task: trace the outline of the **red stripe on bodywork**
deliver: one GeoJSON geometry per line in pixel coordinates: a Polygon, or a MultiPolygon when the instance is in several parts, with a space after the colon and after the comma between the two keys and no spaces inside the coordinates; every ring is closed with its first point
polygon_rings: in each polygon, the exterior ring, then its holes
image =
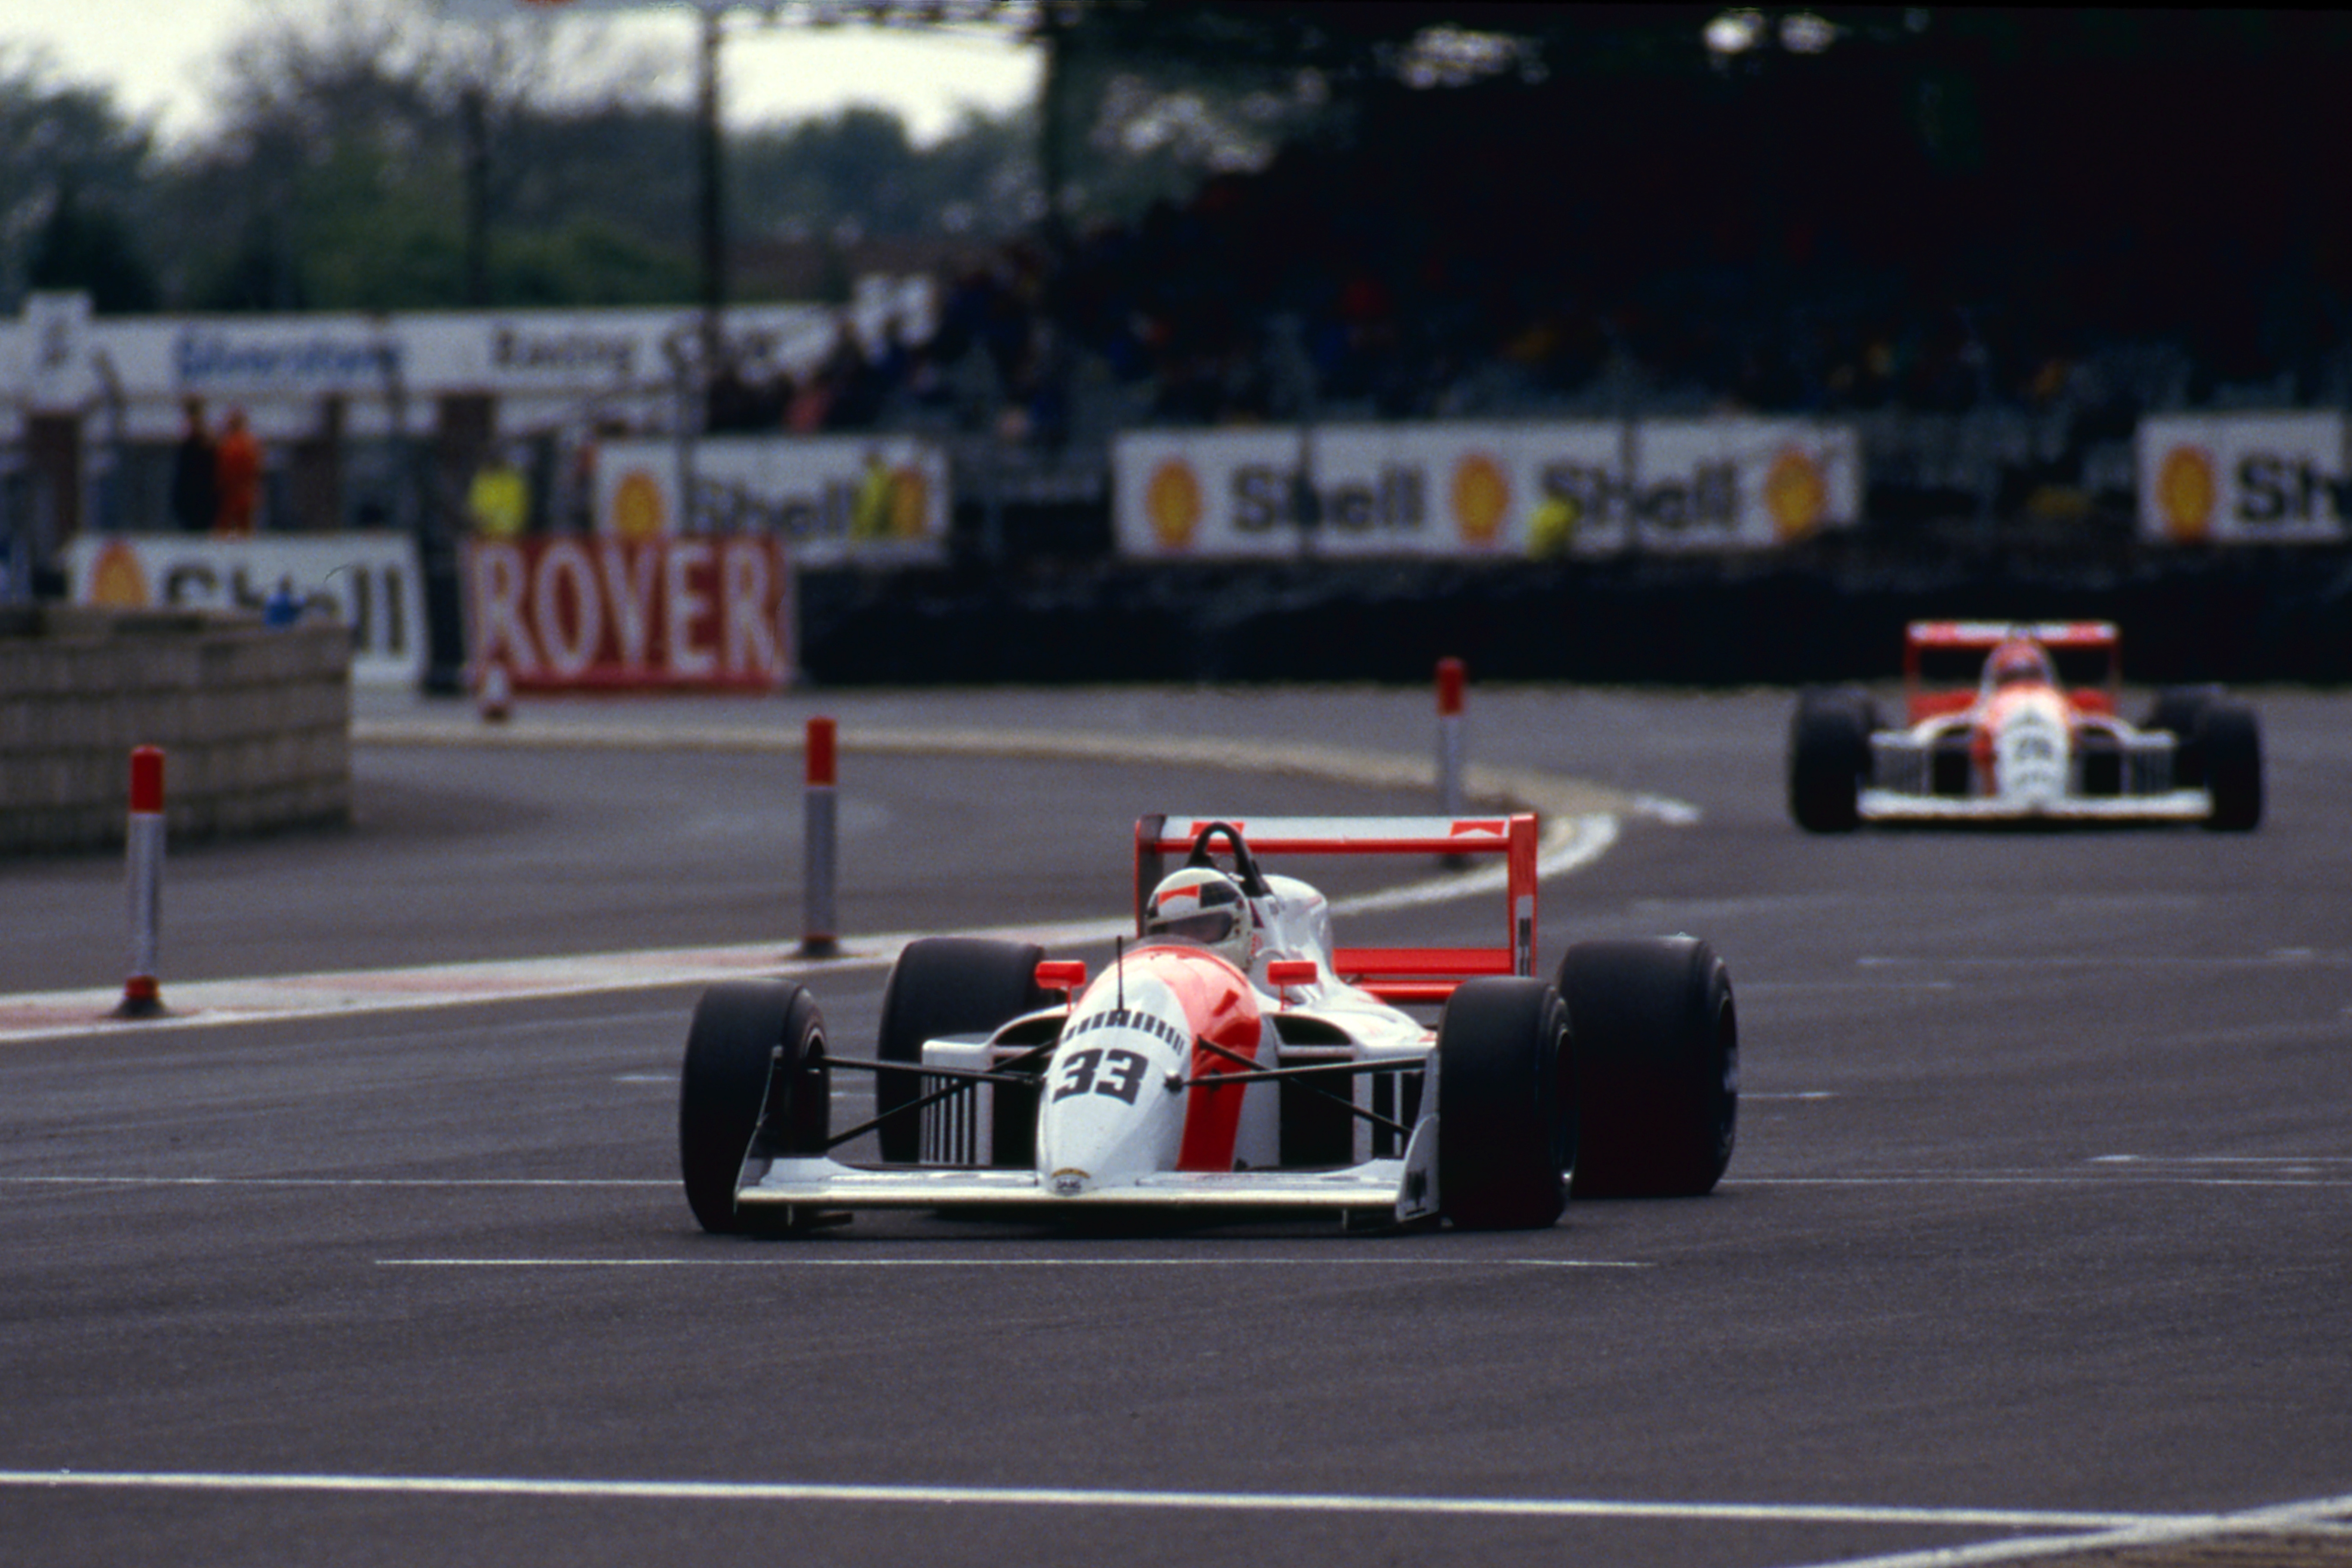
{"type": "MultiPolygon", "coordinates": [[[[1264,1024],[1255,994],[1238,969],[1205,950],[1154,945],[1129,953],[1124,963],[1148,972],[1175,993],[1183,1006],[1194,1041],[1191,1056],[1190,1077],[1201,1079],[1244,1071],[1248,1065],[1261,1065],[1257,1055],[1264,1024]],[[1202,1044],[1206,1041],[1243,1059],[1237,1061],[1202,1044]]],[[[1219,1172],[1233,1170],[1239,1121],[1246,1087],[1196,1085],[1189,1090],[1177,1164],[1179,1170],[1219,1172]]]]}

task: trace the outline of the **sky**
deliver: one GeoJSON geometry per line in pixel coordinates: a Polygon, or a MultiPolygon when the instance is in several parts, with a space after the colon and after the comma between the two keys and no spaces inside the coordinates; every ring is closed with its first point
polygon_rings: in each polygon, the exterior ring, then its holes
{"type": "MultiPolygon", "coordinates": [[[[898,111],[919,144],[946,134],[966,104],[999,114],[1034,99],[1040,64],[1035,51],[991,31],[767,25],[748,6],[730,14],[722,58],[722,99],[728,123],[738,127],[824,115],[859,102],[898,111]]],[[[33,47],[48,50],[56,79],[109,88],[126,114],[151,121],[167,147],[204,134],[209,121],[209,82],[229,44],[275,16],[331,16],[345,0],[0,0],[0,50],[17,62],[33,47]]],[[[603,31],[614,49],[659,48],[677,67],[660,84],[663,96],[682,105],[691,100],[698,13],[689,4],[642,5],[636,9],[592,9],[615,1],[438,0],[444,11],[528,14],[554,27],[603,31]]]]}

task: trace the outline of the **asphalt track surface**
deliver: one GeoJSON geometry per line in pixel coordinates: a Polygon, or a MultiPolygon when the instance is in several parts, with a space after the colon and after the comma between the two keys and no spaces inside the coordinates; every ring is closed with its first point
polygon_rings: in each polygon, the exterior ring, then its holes
{"type": "MultiPolygon", "coordinates": [[[[107,856],[0,865],[0,1560],[12,1563],[1439,1563],[1481,1560],[1720,1565],[2352,1563],[2352,698],[2262,692],[2271,812],[2261,832],[1797,834],[1780,801],[1788,694],[1475,690],[1470,752],[1588,829],[1544,889],[1542,958],[1583,937],[1692,931],[1730,963],[1744,1036],[1740,1145],[1718,1194],[1698,1202],[1581,1204],[1541,1234],[1345,1235],[1318,1225],[1097,1234],[894,1215],[782,1245],[700,1236],[675,1185],[675,1076],[697,970],[800,968],[841,1041],[872,1037],[889,935],[1067,922],[1083,957],[1126,907],[1128,826],[1140,810],[1419,810],[1434,727],[1426,693],[1368,689],[798,696],[771,702],[528,710],[494,748],[460,711],[364,704],[353,829],[172,851],[159,1025],[91,1023],[122,973],[122,869],[107,856]],[[842,721],[843,963],[798,966],[798,724],[817,710],[842,721]],[[1266,770],[1267,749],[1312,748],[1354,781],[1266,770]],[[1034,731],[1090,738],[1078,754],[1019,743],[1034,731]]],[[[1462,941],[1500,916],[1491,897],[1382,904],[1384,876],[1349,879],[1351,939],[1462,941]]]]}

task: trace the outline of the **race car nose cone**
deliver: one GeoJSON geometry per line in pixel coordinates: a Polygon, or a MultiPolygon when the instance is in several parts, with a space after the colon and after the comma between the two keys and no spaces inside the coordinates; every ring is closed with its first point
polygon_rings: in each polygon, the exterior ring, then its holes
{"type": "Polygon", "coordinates": [[[1049,1187],[1054,1195],[1063,1197],[1076,1197],[1089,1190],[1094,1182],[1089,1173],[1069,1167],[1063,1167],[1053,1172],[1049,1179],[1049,1187]]]}

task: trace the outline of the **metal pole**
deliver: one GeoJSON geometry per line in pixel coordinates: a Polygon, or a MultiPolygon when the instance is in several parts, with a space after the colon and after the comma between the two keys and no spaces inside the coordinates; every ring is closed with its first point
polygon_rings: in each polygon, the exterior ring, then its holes
{"type": "Polygon", "coordinates": [[[1463,660],[1449,656],[1439,660],[1436,668],[1438,726],[1438,771],[1441,809],[1445,816],[1460,817],[1465,808],[1463,716],[1466,674],[1463,660]]]}
{"type": "Polygon", "coordinates": [[[804,914],[801,954],[813,957],[829,957],[838,953],[835,907],[836,856],[836,731],[834,719],[819,716],[807,721],[804,747],[805,769],[803,874],[804,914]]]}
{"type": "Polygon", "coordinates": [[[160,921],[160,888],[165,844],[165,820],[163,800],[164,752],[155,746],[140,746],[131,752],[130,806],[127,837],[127,877],[129,916],[129,973],[122,999],[112,1016],[127,1019],[152,1018],[164,1014],[157,977],[160,921]]]}

